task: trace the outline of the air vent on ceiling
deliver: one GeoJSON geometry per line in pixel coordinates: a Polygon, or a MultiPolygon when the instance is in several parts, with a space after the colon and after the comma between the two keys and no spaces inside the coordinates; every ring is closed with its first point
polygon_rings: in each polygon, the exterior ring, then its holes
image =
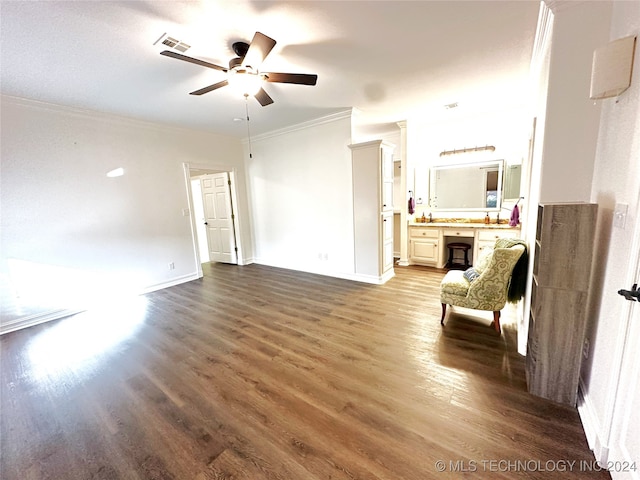
{"type": "Polygon", "coordinates": [[[164,45],[184,53],[191,47],[191,46],[179,40],[169,36],[165,33],[153,44],[156,45],[159,41],[164,45]]]}

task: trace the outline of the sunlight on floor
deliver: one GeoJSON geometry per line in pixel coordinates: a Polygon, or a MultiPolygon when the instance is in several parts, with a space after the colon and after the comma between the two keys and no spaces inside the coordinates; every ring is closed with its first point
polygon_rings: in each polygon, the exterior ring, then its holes
{"type": "Polygon", "coordinates": [[[146,316],[147,302],[146,297],[122,297],[110,304],[99,307],[60,321],[55,325],[45,330],[33,339],[28,347],[28,358],[32,364],[34,381],[49,381],[68,374],[87,375],[97,368],[106,354],[112,349],[132,336],[141,326],[146,316]]]}
{"type": "Polygon", "coordinates": [[[79,310],[89,309],[104,302],[105,298],[112,298],[141,293],[145,278],[133,271],[115,271],[93,270],[40,263],[15,259],[8,259],[9,274],[8,279],[17,308],[22,308],[27,310],[39,307],[50,309],[79,310]]]}

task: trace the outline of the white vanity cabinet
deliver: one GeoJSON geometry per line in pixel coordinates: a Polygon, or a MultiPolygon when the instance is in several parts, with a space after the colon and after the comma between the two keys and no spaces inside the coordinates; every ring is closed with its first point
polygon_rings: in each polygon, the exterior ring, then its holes
{"type": "Polygon", "coordinates": [[[354,244],[355,276],[362,281],[381,284],[385,282],[394,275],[393,240],[394,233],[393,192],[394,171],[393,166],[393,152],[394,146],[381,140],[349,145],[352,152],[353,184],[354,244]]]}
{"type": "Polygon", "coordinates": [[[472,245],[473,249],[472,259],[474,264],[485,249],[494,247],[497,238],[520,238],[520,227],[512,228],[505,225],[498,225],[442,223],[428,223],[426,224],[409,224],[409,260],[411,264],[431,266],[438,268],[444,268],[448,260],[448,243],[460,241],[472,245]]]}
{"type": "Polygon", "coordinates": [[[488,229],[478,230],[476,233],[476,238],[474,243],[473,258],[475,263],[486,249],[492,249],[494,246],[497,239],[504,238],[518,238],[521,231],[517,230],[514,234],[514,231],[510,229],[492,229],[488,229]]]}
{"type": "Polygon", "coordinates": [[[424,265],[437,267],[440,259],[440,251],[439,247],[440,239],[440,230],[436,229],[419,227],[411,227],[409,230],[409,255],[411,262],[424,265]]]}

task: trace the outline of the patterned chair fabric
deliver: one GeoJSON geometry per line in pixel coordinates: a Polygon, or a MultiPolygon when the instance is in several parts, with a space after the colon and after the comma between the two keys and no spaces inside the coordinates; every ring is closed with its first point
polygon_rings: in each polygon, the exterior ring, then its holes
{"type": "Polygon", "coordinates": [[[441,323],[443,323],[447,305],[457,306],[480,310],[493,311],[496,330],[500,331],[499,322],[499,313],[506,305],[510,279],[515,265],[526,249],[521,241],[506,242],[498,240],[495,248],[487,252],[483,258],[479,259],[476,266],[479,276],[471,282],[465,278],[464,272],[459,270],[451,270],[446,274],[441,283],[441,292],[442,314],[441,323]],[[508,247],[502,248],[507,243],[508,247]]]}

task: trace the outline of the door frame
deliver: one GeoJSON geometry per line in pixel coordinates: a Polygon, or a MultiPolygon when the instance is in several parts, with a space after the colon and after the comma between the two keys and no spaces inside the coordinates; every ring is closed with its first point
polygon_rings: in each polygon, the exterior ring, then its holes
{"type": "MultiPolygon", "coordinates": [[[[610,459],[610,453],[618,454],[624,453],[617,449],[624,446],[619,443],[621,431],[626,424],[629,415],[630,400],[619,392],[628,393],[629,389],[637,388],[637,384],[631,387],[631,382],[638,381],[633,372],[634,360],[640,358],[635,346],[640,340],[630,335],[634,314],[640,307],[636,302],[630,302],[620,297],[620,301],[624,302],[624,306],[621,310],[621,317],[614,352],[615,366],[612,370],[612,388],[608,397],[604,419],[605,431],[604,440],[606,445],[597,453],[597,459],[606,464],[610,459]]],[[[619,286],[627,290],[632,284],[640,280],[640,208],[637,208],[631,250],[631,256],[624,283],[619,286]]],[[[638,471],[615,472],[611,473],[614,479],[623,477],[638,478],[638,471]]],[[[636,204],[640,207],[640,191],[636,204]]],[[[612,460],[620,460],[618,457],[612,460]]],[[[633,457],[632,461],[637,461],[633,457]]]]}
{"type": "MultiPolygon", "coordinates": [[[[231,197],[230,185],[231,181],[229,172],[223,171],[214,173],[204,173],[192,178],[192,189],[194,179],[199,181],[201,190],[201,200],[205,218],[204,224],[206,225],[206,239],[208,254],[210,261],[232,264],[237,264],[237,245],[235,227],[235,216],[233,210],[233,201],[231,197]],[[210,222],[218,223],[220,220],[218,217],[218,205],[213,206],[213,212],[208,209],[204,194],[205,188],[203,181],[206,179],[223,179],[224,183],[221,191],[216,193],[224,193],[225,199],[225,206],[227,213],[231,216],[226,220],[227,228],[230,221],[231,225],[228,234],[225,238],[229,239],[230,249],[229,254],[230,258],[223,260],[219,258],[216,260],[215,256],[227,256],[222,252],[215,253],[211,251],[212,241],[210,222]],[[210,214],[214,214],[215,218],[210,218],[210,214]]],[[[213,190],[218,190],[220,187],[216,180],[213,190]]],[[[199,251],[202,249],[201,240],[198,236],[199,251]]],[[[203,230],[197,229],[197,233],[203,230]]]]}
{"type": "MultiPolygon", "coordinates": [[[[633,367],[632,361],[640,359],[640,353],[631,342],[639,343],[640,339],[629,334],[634,327],[633,322],[634,308],[637,314],[640,305],[615,295],[623,305],[619,313],[615,336],[615,344],[610,353],[613,359],[610,366],[605,405],[597,411],[589,399],[586,388],[581,377],[579,390],[578,409],[589,446],[593,452],[596,460],[602,465],[606,465],[611,460],[621,460],[615,457],[620,453],[620,434],[629,414],[629,400],[620,395],[630,388],[630,383],[638,378],[631,375],[634,371],[629,371],[629,363],[633,367]]],[[[616,288],[628,289],[634,282],[639,281],[640,269],[640,209],[636,207],[635,225],[630,229],[632,237],[628,269],[616,284],[616,288]]],[[[636,470],[631,477],[632,471],[611,470],[611,478],[640,478],[636,470]]],[[[640,207],[640,191],[635,206],[640,207]]]]}
{"type": "Polygon", "coordinates": [[[195,266],[199,278],[203,277],[203,272],[200,258],[196,228],[196,220],[193,205],[193,201],[191,185],[191,170],[197,170],[199,174],[227,172],[231,183],[230,189],[232,213],[234,217],[233,225],[237,251],[237,265],[244,265],[240,226],[241,221],[238,206],[238,195],[236,186],[238,177],[236,168],[226,165],[214,165],[183,162],[183,167],[184,177],[192,235],[192,245],[196,265],[195,266]]]}

